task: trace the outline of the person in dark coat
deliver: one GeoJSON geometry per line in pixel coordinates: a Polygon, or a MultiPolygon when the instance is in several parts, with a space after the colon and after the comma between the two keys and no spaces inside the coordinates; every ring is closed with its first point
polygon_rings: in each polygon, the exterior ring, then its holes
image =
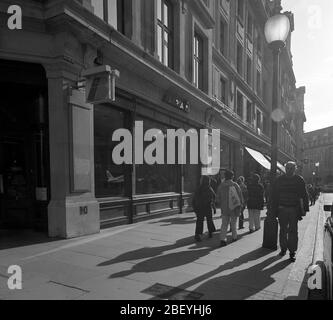
{"type": "Polygon", "coordinates": [[[290,254],[290,259],[293,263],[296,258],[296,252],[298,248],[298,221],[302,220],[303,218],[309,210],[309,201],[304,178],[296,174],[297,165],[293,162],[288,162],[286,165],[286,174],[276,179],[276,180],[273,186],[272,199],[272,203],[271,205],[274,215],[278,217],[280,228],[280,247],[281,249],[280,256],[285,256],[288,249],[290,254]]]}
{"type": "Polygon", "coordinates": [[[204,222],[205,216],[206,218],[208,231],[209,233],[209,238],[211,238],[216,230],[213,220],[212,213],[216,211],[215,206],[215,200],[216,196],[213,190],[210,185],[210,178],[207,176],[202,176],[201,183],[199,187],[196,191],[193,197],[193,209],[197,216],[195,234],[195,240],[199,242],[202,241],[201,237],[203,233],[203,228],[204,222]]]}
{"type": "Polygon", "coordinates": [[[260,218],[261,212],[264,208],[264,188],[260,181],[260,177],[257,173],[252,176],[251,182],[248,186],[248,198],[247,205],[249,213],[249,224],[250,234],[261,229],[260,221],[261,223],[260,218]]]}
{"type": "Polygon", "coordinates": [[[237,180],[237,182],[242,192],[244,202],[241,210],[241,214],[239,218],[239,230],[244,229],[244,212],[246,208],[248,197],[248,192],[247,187],[245,183],[245,178],[242,176],[240,176],[237,180]]]}

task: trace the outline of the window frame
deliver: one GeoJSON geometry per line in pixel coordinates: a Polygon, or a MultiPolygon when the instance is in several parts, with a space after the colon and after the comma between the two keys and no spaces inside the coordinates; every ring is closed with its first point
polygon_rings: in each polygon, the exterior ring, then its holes
{"type": "Polygon", "coordinates": [[[204,40],[200,33],[195,30],[194,32],[193,39],[193,83],[195,87],[203,91],[204,89],[204,74],[203,76],[204,68],[204,40]]]}
{"type": "Polygon", "coordinates": [[[157,0],[156,3],[156,54],[158,59],[163,65],[172,69],[174,68],[174,28],[173,11],[174,9],[172,3],[168,0],[157,0]],[[158,13],[158,6],[159,2],[161,6],[160,10],[161,14],[161,19],[159,18],[158,13]],[[167,21],[165,21],[165,5],[168,10],[167,21]],[[159,42],[159,28],[161,31],[161,38],[159,42]],[[165,57],[166,57],[165,52],[165,47],[167,52],[167,63],[165,57]],[[165,35],[167,35],[167,43],[165,40],[165,35]]]}

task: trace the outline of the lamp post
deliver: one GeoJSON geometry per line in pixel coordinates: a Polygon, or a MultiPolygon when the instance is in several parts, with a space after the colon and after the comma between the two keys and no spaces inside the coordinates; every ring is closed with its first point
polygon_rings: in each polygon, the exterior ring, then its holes
{"type": "MultiPolygon", "coordinates": [[[[275,182],[277,172],[278,150],[277,137],[278,139],[278,115],[279,111],[278,100],[278,88],[280,64],[280,52],[285,46],[285,41],[286,41],[290,31],[290,22],[288,17],[281,13],[281,4],[277,1],[273,15],[267,21],[265,25],[265,37],[270,49],[272,50],[273,56],[273,83],[272,87],[273,91],[272,100],[272,112],[271,119],[272,117],[271,132],[271,189],[275,182]]],[[[265,220],[264,231],[263,247],[268,249],[277,250],[277,235],[278,225],[276,217],[272,216],[272,211],[268,209],[267,217],[265,220]]]]}

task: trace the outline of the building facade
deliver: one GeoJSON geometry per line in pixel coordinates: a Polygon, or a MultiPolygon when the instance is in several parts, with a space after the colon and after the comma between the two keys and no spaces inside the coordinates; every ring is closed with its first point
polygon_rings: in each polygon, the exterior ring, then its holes
{"type": "Polygon", "coordinates": [[[309,184],[324,185],[333,183],[333,127],[327,128],[305,133],[304,138],[304,171],[304,177],[309,184]]]}
{"type": "MultiPolygon", "coordinates": [[[[6,25],[10,1],[5,0],[0,2],[0,83],[5,90],[1,111],[0,177],[2,182],[0,225],[46,228],[50,236],[68,238],[99,232],[100,228],[117,223],[130,223],[159,214],[182,212],[189,208],[191,196],[199,182],[202,166],[188,163],[184,165],[130,164],[116,165],[112,155],[117,144],[113,139],[113,133],[118,129],[128,129],[135,140],[137,122],[142,120],[144,132],[157,127],[164,135],[167,129],[202,129],[221,129],[221,168],[233,169],[236,175],[248,176],[254,171],[266,175],[262,159],[270,154],[272,55],[264,40],[264,25],[278,1],[180,0],[61,0],[17,1],[23,12],[23,30],[10,30],[6,25]],[[116,80],[116,98],[114,102],[90,105],[86,100],[83,75],[86,70],[100,65],[109,65],[121,74],[116,80]]],[[[304,111],[304,88],[296,89],[290,49],[291,34],[281,56],[279,132],[279,162],[302,159],[301,143],[305,118],[304,111]]],[[[293,14],[286,13],[289,17],[293,28],[293,14]]]]}

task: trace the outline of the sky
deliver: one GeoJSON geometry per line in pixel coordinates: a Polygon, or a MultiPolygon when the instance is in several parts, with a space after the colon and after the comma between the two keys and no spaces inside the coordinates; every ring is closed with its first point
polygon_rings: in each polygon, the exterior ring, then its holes
{"type": "Polygon", "coordinates": [[[331,126],[333,126],[333,23],[333,0],[282,0],[283,11],[293,11],[295,20],[295,29],[292,35],[292,49],[294,69],[297,82],[297,87],[306,86],[305,105],[305,111],[307,119],[305,126],[305,132],[311,131],[331,126]]]}

